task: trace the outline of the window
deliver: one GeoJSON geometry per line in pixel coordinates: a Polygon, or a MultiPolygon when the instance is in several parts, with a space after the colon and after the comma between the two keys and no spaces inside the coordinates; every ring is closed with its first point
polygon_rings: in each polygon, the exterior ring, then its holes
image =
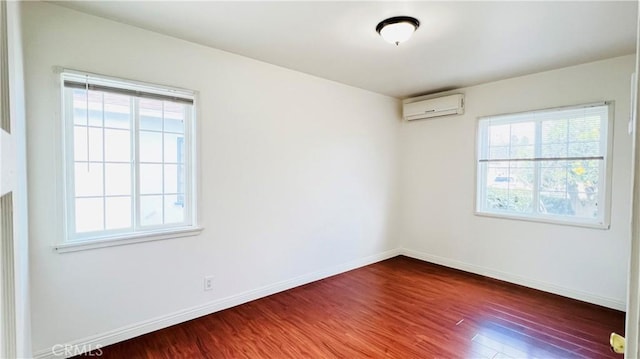
{"type": "Polygon", "coordinates": [[[192,92],[118,80],[87,74],[64,71],[62,75],[65,130],[66,202],[67,241],[78,241],[139,238],[174,232],[186,232],[196,228],[195,189],[194,96],[192,92]]]}
{"type": "Polygon", "coordinates": [[[608,198],[610,183],[609,171],[611,146],[609,139],[611,124],[609,102],[582,106],[487,117],[479,119],[477,149],[477,189],[476,210],[478,214],[494,215],[532,220],[608,228],[608,198]]]}

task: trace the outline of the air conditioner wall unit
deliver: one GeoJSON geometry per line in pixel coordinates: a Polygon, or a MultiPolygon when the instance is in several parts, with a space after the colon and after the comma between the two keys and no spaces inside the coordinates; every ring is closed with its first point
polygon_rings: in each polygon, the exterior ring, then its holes
{"type": "MultiPolygon", "coordinates": [[[[403,117],[408,121],[433,118],[438,117],[452,115],[459,115],[464,113],[464,94],[456,94],[442,97],[405,103],[403,105],[403,117]]],[[[412,100],[404,100],[408,102],[412,100]]]]}

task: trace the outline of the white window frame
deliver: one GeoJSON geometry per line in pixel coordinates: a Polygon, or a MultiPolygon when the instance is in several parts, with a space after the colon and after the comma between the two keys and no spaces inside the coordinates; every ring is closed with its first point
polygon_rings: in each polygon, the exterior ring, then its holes
{"type": "Polygon", "coordinates": [[[63,206],[64,222],[64,242],[54,245],[55,250],[60,253],[150,241],[199,235],[203,228],[198,225],[197,198],[198,189],[197,122],[197,92],[188,90],[71,70],[63,69],[60,73],[60,86],[62,106],[61,120],[63,129],[62,152],[64,202],[63,206]],[[140,164],[139,153],[139,117],[138,104],[140,97],[131,97],[131,110],[134,117],[129,130],[132,132],[130,145],[131,153],[131,197],[132,203],[131,228],[81,233],[75,233],[74,135],[73,99],[70,95],[72,89],[65,87],[64,80],[85,82],[90,84],[146,94],[190,100],[192,104],[184,128],[184,165],[185,169],[184,198],[185,203],[184,219],[182,223],[165,224],[153,226],[140,226],[140,182],[137,176],[140,164]]]}
{"type": "MultiPolygon", "coordinates": [[[[614,101],[609,101],[602,102],[560,107],[506,114],[479,117],[477,121],[476,142],[476,179],[475,184],[476,188],[474,210],[475,215],[481,216],[529,221],[574,226],[601,229],[610,229],[611,191],[612,165],[614,113],[614,101]],[[518,214],[510,212],[490,211],[482,207],[486,202],[487,176],[481,162],[481,158],[486,157],[486,147],[484,142],[488,126],[484,125],[488,120],[505,118],[505,123],[516,123],[518,117],[527,118],[520,122],[532,122],[530,118],[534,115],[570,109],[588,108],[595,106],[607,106],[608,110],[607,120],[601,127],[601,136],[600,140],[604,149],[603,162],[599,175],[598,197],[598,203],[603,204],[599,209],[599,217],[593,220],[584,218],[555,215],[546,215],[538,212],[518,214]]],[[[540,179],[538,166],[534,166],[534,202],[539,196],[539,183],[540,179]]]]}

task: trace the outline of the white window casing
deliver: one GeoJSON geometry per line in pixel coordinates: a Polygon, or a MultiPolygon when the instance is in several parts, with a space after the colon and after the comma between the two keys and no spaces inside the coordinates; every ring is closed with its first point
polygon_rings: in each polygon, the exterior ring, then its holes
{"type": "Polygon", "coordinates": [[[610,222],[611,166],[613,123],[613,102],[603,102],[590,104],[503,115],[490,116],[479,118],[477,130],[476,211],[478,215],[607,229],[610,222]]]}
{"type": "Polygon", "coordinates": [[[134,243],[152,240],[198,235],[202,229],[198,226],[197,213],[196,93],[192,91],[126,80],[69,70],[62,70],[60,75],[61,83],[63,132],[64,200],[65,229],[64,242],[55,245],[57,252],[63,252],[134,243]]]}

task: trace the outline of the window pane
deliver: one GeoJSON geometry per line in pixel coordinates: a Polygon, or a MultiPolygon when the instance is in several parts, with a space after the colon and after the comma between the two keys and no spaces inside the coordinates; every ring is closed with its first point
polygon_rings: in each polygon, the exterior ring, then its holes
{"type": "Polygon", "coordinates": [[[179,201],[178,195],[164,195],[165,221],[166,224],[171,223],[182,223],[184,220],[184,205],[182,201],[179,201]]]}
{"type": "Polygon", "coordinates": [[[164,136],[164,163],[184,163],[184,139],[183,135],[179,135],[175,134],[165,133],[164,136]]]}
{"type": "Polygon", "coordinates": [[[99,128],[89,128],[88,133],[87,133],[87,126],[74,126],[74,161],[87,161],[87,144],[89,147],[89,155],[90,161],[103,161],[103,130],[99,128]]]}
{"type": "Polygon", "coordinates": [[[588,161],[554,161],[546,162],[541,165],[540,212],[544,214],[591,218],[598,218],[597,202],[598,198],[598,183],[603,160],[590,160],[588,161]]]}
{"type": "Polygon", "coordinates": [[[107,163],[105,166],[105,189],[106,195],[131,195],[131,164],[115,164],[107,163]]]}
{"type": "Polygon", "coordinates": [[[567,161],[545,161],[540,163],[540,174],[541,172],[540,190],[543,191],[566,192],[567,188],[567,161]]]}
{"type": "Polygon", "coordinates": [[[569,131],[568,141],[572,142],[583,141],[596,141],[600,139],[600,133],[601,121],[600,116],[591,116],[593,117],[571,119],[569,122],[569,131]]]}
{"type": "Polygon", "coordinates": [[[490,209],[500,211],[515,213],[529,213],[532,211],[533,195],[533,191],[526,189],[491,188],[487,188],[487,207],[490,209]]]}
{"type": "Polygon", "coordinates": [[[105,127],[128,129],[130,128],[131,117],[130,104],[131,100],[130,96],[108,93],[104,93],[104,115],[105,127]]]}
{"type": "Polygon", "coordinates": [[[113,229],[131,228],[131,197],[111,197],[105,199],[106,213],[106,229],[110,230],[113,229]]]}
{"type": "Polygon", "coordinates": [[[105,161],[124,162],[128,162],[131,160],[130,147],[130,130],[123,130],[105,129],[105,161]]]}
{"type": "Polygon", "coordinates": [[[602,152],[600,148],[600,141],[591,142],[574,142],[568,144],[568,156],[573,157],[589,157],[600,156],[602,152]]]}
{"type": "Polygon", "coordinates": [[[599,195],[599,182],[601,171],[604,171],[604,160],[592,160],[588,161],[573,161],[568,166],[568,195],[572,202],[576,217],[593,218],[598,218],[600,213],[600,209],[598,205],[599,195]]]}
{"type": "Polygon", "coordinates": [[[509,159],[510,150],[510,146],[497,146],[493,147],[489,147],[489,158],[492,159],[509,159]]]}
{"type": "Polygon", "coordinates": [[[568,164],[568,171],[569,181],[576,184],[580,191],[593,192],[597,192],[601,172],[604,168],[604,160],[590,160],[586,161],[573,161],[568,164]]]}
{"type": "Polygon", "coordinates": [[[165,101],[164,104],[164,116],[165,122],[164,127],[164,131],[178,133],[184,133],[185,104],[183,104],[165,101]]]}
{"type": "Polygon", "coordinates": [[[574,210],[575,217],[586,218],[598,218],[599,214],[598,198],[597,193],[583,192],[575,192],[577,193],[572,193],[570,199],[571,199],[574,210]]]}
{"type": "Polygon", "coordinates": [[[540,212],[543,214],[548,214],[566,216],[573,216],[575,212],[572,202],[567,196],[567,192],[540,192],[540,212]]]}
{"type": "Polygon", "coordinates": [[[83,232],[100,231],[104,229],[103,218],[104,218],[103,205],[103,198],[77,198],[75,201],[75,215],[76,232],[81,233],[83,232]]]}
{"type": "Polygon", "coordinates": [[[510,150],[510,154],[509,158],[516,159],[530,158],[534,158],[535,156],[535,150],[533,145],[513,145],[510,150]]]}
{"type": "Polygon", "coordinates": [[[74,161],[88,161],[88,155],[87,146],[88,138],[92,134],[87,132],[87,127],[83,126],[74,126],[74,131],[73,135],[74,145],[73,149],[74,157],[74,161]]]}
{"type": "Polygon", "coordinates": [[[162,119],[162,101],[157,100],[145,99],[139,99],[139,109],[140,125],[140,129],[145,130],[150,130],[161,131],[163,126],[162,119]]]}
{"type": "Polygon", "coordinates": [[[494,159],[504,159],[515,158],[522,159],[535,157],[535,149],[536,127],[534,122],[518,122],[512,124],[490,125],[488,129],[489,143],[489,158],[494,159]]]}
{"type": "Polygon", "coordinates": [[[535,124],[531,122],[524,122],[522,123],[516,123],[511,125],[510,146],[509,158],[533,158],[535,155],[534,151],[535,135],[535,124]]]}
{"type": "Polygon", "coordinates": [[[486,171],[487,175],[486,202],[485,207],[489,209],[514,213],[531,213],[533,210],[533,196],[534,168],[532,162],[491,162],[486,171]]]}
{"type": "Polygon", "coordinates": [[[77,162],[74,167],[75,193],[75,197],[94,196],[103,196],[103,169],[102,164],[89,164],[86,162],[77,162]]]}
{"type": "Polygon", "coordinates": [[[506,124],[507,125],[498,125],[490,126],[488,130],[489,140],[489,145],[493,147],[494,146],[509,146],[510,142],[510,125],[506,124]]]}
{"type": "Polygon", "coordinates": [[[182,167],[180,173],[178,173],[178,165],[164,165],[164,193],[170,193],[174,194],[179,192],[178,187],[178,183],[184,181],[182,167]]]}
{"type": "MultiPolygon", "coordinates": [[[[568,124],[568,120],[553,120],[551,121],[543,121],[541,124],[541,140],[544,145],[549,144],[560,144],[564,145],[567,140],[568,124]]],[[[555,154],[556,157],[559,154],[555,154]]]]}
{"type": "Polygon", "coordinates": [[[73,111],[74,123],[78,125],[85,125],[101,127],[103,123],[102,120],[103,117],[102,112],[102,97],[103,93],[99,91],[89,91],[88,98],[86,90],[74,89],[73,92],[73,111]]]}
{"type": "Polygon", "coordinates": [[[140,194],[162,194],[163,186],[162,177],[163,169],[161,164],[140,164],[140,194]]]}
{"type": "Polygon", "coordinates": [[[163,154],[162,141],[162,133],[150,132],[144,131],[140,131],[139,136],[139,152],[140,150],[139,157],[141,162],[152,162],[161,163],[163,154]]]}
{"type": "Polygon", "coordinates": [[[567,146],[566,142],[561,144],[545,144],[541,145],[541,158],[550,158],[567,157],[567,146]]]}
{"type": "Polygon", "coordinates": [[[163,209],[162,198],[161,194],[156,196],[140,196],[140,217],[141,225],[144,226],[157,225],[162,224],[163,220],[163,209]]]}

